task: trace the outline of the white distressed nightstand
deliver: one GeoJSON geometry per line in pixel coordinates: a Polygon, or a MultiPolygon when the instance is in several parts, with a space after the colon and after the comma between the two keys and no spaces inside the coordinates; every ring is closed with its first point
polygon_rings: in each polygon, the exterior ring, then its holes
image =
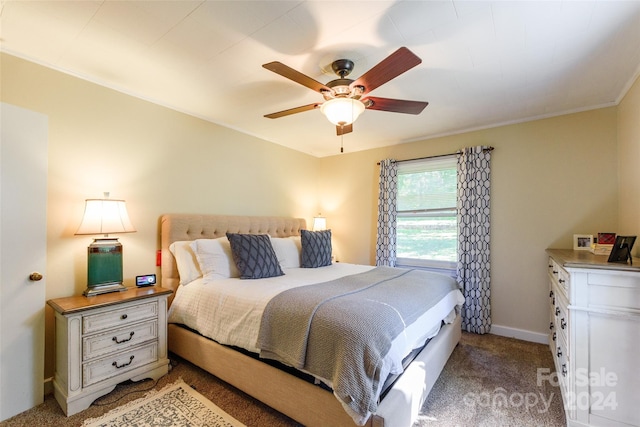
{"type": "Polygon", "coordinates": [[[54,383],[54,394],[66,415],[70,416],[89,407],[95,399],[112,391],[116,385],[126,380],[158,379],[168,372],[167,339],[167,299],[173,291],[159,287],[144,287],[90,297],[78,296],[49,300],[48,304],[55,310],[56,364],[54,383]]]}

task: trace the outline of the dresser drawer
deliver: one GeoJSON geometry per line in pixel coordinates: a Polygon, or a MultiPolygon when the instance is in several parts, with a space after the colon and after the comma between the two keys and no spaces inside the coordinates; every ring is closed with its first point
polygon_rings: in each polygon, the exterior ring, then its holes
{"type": "Polygon", "coordinates": [[[153,301],[147,303],[118,308],[107,311],[97,314],[88,315],[83,317],[83,333],[88,334],[128,325],[147,319],[157,317],[158,311],[158,306],[157,301],[153,301]]]}
{"type": "Polygon", "coordinates": [[[560,312],[556,319],[556,327],[559,333],[563,334],[566,338],[569,327],[569,317],[565,307],[560,306],[560,312]]]}
{"type": "Polygon", "coordinates": [[[83,388],[104,380],[153,362],[157,360],[157,342],[153,342],[148,344],[115,354],[107,356],[97,360],[83,364],[83,388]]]}
{"type": "Polygon", "coordinates": [[[550,282],[551,286],[550,285],[549,300],[549,338],[548,342],[552,352],[555,347],[555,343],[557,338],[557,334],[555,322],[555,316],[554,311],[556,298],[552,282],[550,282]]]}
{"type": "Polygon", "coordinates": [[[553,283],[564,293],[565,297],[570,294],[570,274],[563,268],[554,260],[549,256],[548,263],[548,269],[549,275],[553,283]]]}
{"type": "Polygon", "coordinates": [[[567,271],[562,268],[559,268],[558,273],[558,282],[559,286],[564,292],[565,296],[571,295],[570,294],[570,275],[567,271]]]}
{"type": "Polygon", "coordinates": [[[89,360],[114,352],[118,352],[141,344],[147,341],[157,339],[158,335],[158,323],[156,319],[145,322],[131,325],[107,332],[89,336],[83,338],[83,361],[89,360]]]}
{"type": "Polygon", "coordinates": [[[557,358],[558,380],[559,384],[562,389],[562,394],[566,397],[569,388],[568,379],[567,377],[569,372],[569,362],[568,358],[565,353],[567,349],[564,343],[560,339],[560,344],[556,348],[556,352],[557,358]]]}
{"type": "Polygon", "coordinates": [[[590,272],[587,281],[588,287],[587,296],[588,300],[586,302],[589,307],[599,308],[607,310],[625,311],[631,313],[640,314],[640,287],[636,278],[631,274],[607,275],[603,273],[595,272],[590,272]]]}
{"type": "Polygon", "coordinates": [[[559,270],[559,266],[558,265],[553,258],[549,257],[548,260],[548,271],[549,275],[553,280],[553,282],[557,283],[557,275],[559,270]]]}

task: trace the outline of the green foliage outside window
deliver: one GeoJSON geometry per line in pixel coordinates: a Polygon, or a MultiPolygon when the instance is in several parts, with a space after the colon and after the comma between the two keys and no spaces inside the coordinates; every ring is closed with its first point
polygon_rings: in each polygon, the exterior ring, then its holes
{"type": "Polygon", "coordinates": [[[455,217],[436,217],[432,218],[398,218],[397,231],[397,256],[404,258],[413,258],[455,262],[457,259],[457,222],[455,217]]]}
{"type": "Polygon", "coordinates": [[[411,173],[400,173],[398,177],[398,192],[397,257],[430,260],[456,262],[457,256],[456,184],[456,168],[450,168],[415,172],[411,173]]]}

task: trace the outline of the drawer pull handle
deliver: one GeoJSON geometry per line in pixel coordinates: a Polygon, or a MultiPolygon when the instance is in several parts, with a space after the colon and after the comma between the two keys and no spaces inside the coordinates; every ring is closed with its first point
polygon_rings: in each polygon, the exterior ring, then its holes
{"type": "Polygon", "coordinates": [[[562,356],[562,352],[560,347],[558,347],[557,350],[557,357],[561,357],[562,356]]]}
{"type": "Polygon", "coordinates": [[[557,280],[560,282],[558,283],[562,283],[561,284],[566,282],[564,281],[566,280],[562,279],[557,280]]]}
{"type": "Polygon", "coordinates": [[[552,270],[553,275],[554,274],[558,274],[558,271],[554,270],[552,270]]]}
{"type": "Polygon", "coordinates": [[[115,336],[111,339],[114,341],[118,344],[130,341],[134,335],[134,331],[133,331],[131,332],[130,333],[129,338],[121,340],[117,340],[119,339],[115,336]]]}
{"type": "Polygon", "coordinates": [[[556,307],[555,312],[556,317],[560,312],[560,311],[559,307],[556,307]]]}
{"type": "Polygon", "coordinates": [[[567,369],[566,364],[563,364],[562,367],[562,375],[565,376],[567,375],[567,369]]]}
{"type": "Polygon", "coordinates": [[[118,366],[117,361],[114,361],[112,364],[112,366],[114,366],[118,369],[125,367],[131,364],[134,358],[134,355],[131,355],[128,363],[123,363],[125,364],[119,365],[118,366]]]}
{"type": "Polygon", "coordinates": [[[550,322],[550,326],[549,329],[552,330],[554,329],[554,323],[552,322],[550,322]]]}
{"type": "Polygon", "coordinates": [[[549,294],[549,296],[551,299],[554,295],[553,291],[551,290],[549,294]]]}
{"type": "Polygon", "coordinates": [[[564,318],[562,318],[560,324],[561,324],[561,328],[564,329],[565,329],[565,328],[567,324],[564,318]]]}
{"type": "Polygon", "coordinates": [[[552,265],[548,265],[549,268],[552,268],[554,266],[552,265]]]}
{"type": "Polygon", "coordinates": [[[554,331],[552,338],[553,341],[556,341],[557,337],[557,333],[555,332],[554,331]]]}
{"type": "Polygon", "coordinates": [[[121,314],[121,319],[123,320],[127,319],[128,315],[127,317],[127,314],[123,314],[122,316],[121,314]]]}
{"type": "Polygon", "coordinates": [[[555,302],[555,297],[553,297],[552,300],[552,304],[555,305],[556,301],[555,302]]]}

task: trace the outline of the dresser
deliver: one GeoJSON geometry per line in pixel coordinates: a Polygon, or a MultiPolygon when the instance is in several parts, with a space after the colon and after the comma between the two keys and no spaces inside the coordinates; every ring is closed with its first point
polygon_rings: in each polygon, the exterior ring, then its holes
{"type": "Polygon", "coordinates": [[[55,310],[56,358],[54,383],[54,396],[68,417],[89,407],[95,399],[112,391],[116,385],[126,380],[158,379],[168,372],[167,335],[167,300],[172,291],[159,287],[144,287],[89,297],[79,296],[49,300],[48,304],[55,310]]]}
{"type": "Polygon", "coordinates": [[[568,426],[640,426],[640,258],[633,258],[633,264],[607,263],[607,256],[595,255],[587,251],[548,249],[549,306],[550,310],[549,335],[549,345],[553,354],[557,374],[542,378],[558,383],[561,390],[568,426]]]}

